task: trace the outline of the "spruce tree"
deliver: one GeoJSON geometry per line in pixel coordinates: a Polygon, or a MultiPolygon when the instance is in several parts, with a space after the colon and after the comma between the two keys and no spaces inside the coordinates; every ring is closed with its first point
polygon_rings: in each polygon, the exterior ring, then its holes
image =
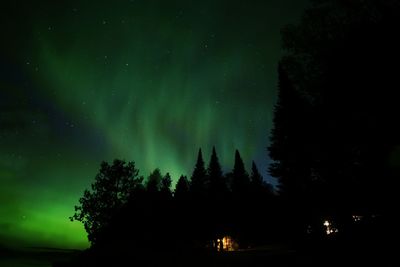
{"type": "Polygon", "coordinates": [[[197,161],[193,172],[191,177],[190,190],[194,195],[204,194],[207,186],[207,176],[204,162],[203,160],[201,148],[200,147],[198,154],[197,161]]]}
{"type": "Polygon", "coordinates": [[[147,181],[146,182],[146,187],[147,191],[152,192],[157,192],[160,190],[162,178],[162,173],[161,175],[160,169],[156,168],[148,177],[147,181]]]}
{"type": "Polygon", "coordinates": [[[304,100],[295,89],[292,81],[289,76],[288,72],[283,64],[289,65],[289,62],[281,62],[278,67],[278,100],[275,106],[274,113],[274,123],[270,137],[271,143],[268,148],[270,157],[275,161],[269,167],[270,174],[277,178],[279,183],[278,186],[280,194],[291,198],[295,198],[299,195],[304,195],[304,192],[299,191],[299,187],[305,187],[306,183],[306,179],[310,177],[308,169],[304,167],[309,165],[309,156],[307,146],[308,140],[310,140],[310,135],[306,135],[306,131],[302,130],[310,125],[306,112],[307,108],[304,100]]]}
{"type": "Polygon", "coordinates": [[[171,177],[169,173],[165,173],[167,174],[162,178],[161,183],[160,191],[165,195],[167,196],[171,196],[172,194],[171,189],[172,181],[171,177]]]}
{"type": "Polygon", "coordinates": [[[258,188],[262,187],[263,182],[263,178],[258,169],[254,161],[252,161],[252,170],[250,178],[250,181],[253,188],[258,188]]]}
{"type": "Polygon", "coordinates": [[[188,196],[189,188],[189,182],[186,176],[182,175],[181,176],[176,185],[175,191],[174,193],[174,197],[179,200],[184,199],[188,196]]]}
{"type": "Polygon", "coordinates": [[[209,183],[209,193],[213,196],[221,196],[221,195],[226,193],[227,189],[227,187],[222,171],[216,151],[215,147],[213,147],[212,153],[208,167],[207,172],[209,183]]]}
{"type": "Polygon", "coordinates": [[[248,174],[245,169],[243,161],[238,150],[236,150],[235,153],[235,161],[231,179],[232,179],[231,184],[232,193],[235,195],[242,195],[248,193],[250,184],[250,182],[248,174]]]}

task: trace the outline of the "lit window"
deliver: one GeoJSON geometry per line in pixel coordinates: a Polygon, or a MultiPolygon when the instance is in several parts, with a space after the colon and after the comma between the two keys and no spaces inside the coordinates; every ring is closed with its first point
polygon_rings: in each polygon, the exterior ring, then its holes
{"type": "Polygon", "coordinates": [[[330,235],[338,232],[338,229],[334,227],[330,221],[326,220],[323,223],[323,224],[325,227],[325,231],[327,235],[330,235]]]}
{"type": "Polygon", "coordinates": [[[357,222],[362,220],[363,218],[363,216],[359,215],[352,215],[352,218],[354,222],[357,222]]]}

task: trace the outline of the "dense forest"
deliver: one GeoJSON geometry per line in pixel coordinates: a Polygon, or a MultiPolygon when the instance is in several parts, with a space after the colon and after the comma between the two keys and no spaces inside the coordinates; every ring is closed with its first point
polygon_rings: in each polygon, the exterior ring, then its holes
{"type": "MultiPolygon", "coordinates": [[[[276,190],[264,181],[254,162],[249,174],[245,168],[239,152],[235,153],[233,171],[223,174],[215,148],[206,167],[201,150],[190,178],[181,175],[173,191],[171,176],[156,169],[147,178],[141,177],[134,163],[116,160],[111,164],[103,163],[91,189],[85,192],[71,219],[83,222],[94,252],[100,255],[105,251],[126,259],[132,255],[131,251],[151,251],[153,255],[178,251],[188,255],[194,251],[214,251],[247,250],[267,245],[284,243],[302,253],[313,253],[316,258],[332,254],[345,256],[361,265],[386,262],[395,251],[390,244],[396,239],[395,211],[399,202],[395,184],[400,172],[400,124],[396,121],[398,112],[398,64],[400,60],[398,32],[400,24],[400,1],[384,0],[345,1],[337,0],[315,0],[298,25],[290,25],[282,30],[282,40],[285,53],[278,66],[278,98],[274,112],[274,126],[271,132],[268,150],[273,162],[270,166],[270,174],[278,179],[279,184],[276,190]]],[[[138,252],[135,258],[148,262],[148,254],[138,252]]]]}
{"type": "Polygon", "coordinates": [[[80,201],[80,205],[75,207],[76,212],[71,219],[80,221],[84,224],[89,240],[94,246],[112,242],[118,243],[129,242],[130,246],[135,245],[142,248],[146,246],[153,249],[157,247],[162,248],[175,246],[181,248],[209,248],[219,250],[231,250],[250,246],[259,242],[262,237],[261,233],[267,234],[268,229],[273,229],[270,220],[265,220],[268,216],[264,216],[264,206],[272,204],[276,196],[271,185],[264,181],[254,162],[250,175],[246,170],[239,151],[235,153],[233,170],[223,175],[215,148],[214,147],[208,166],[204,164],[201,148],[198,153],[198,157],[191,177],[181,176],[176,184],[175,190],[171,189],[172,180],[168,172],[164,176],[159,169],[155,169],[146,179],[140,176],[134,162],[125,162],[121,160],[116,160],[111,164],[103,162],[91,190],[86,190],[80,201]],[[236,244],[228,247],[221,240],[228,238],[236,244]]]}

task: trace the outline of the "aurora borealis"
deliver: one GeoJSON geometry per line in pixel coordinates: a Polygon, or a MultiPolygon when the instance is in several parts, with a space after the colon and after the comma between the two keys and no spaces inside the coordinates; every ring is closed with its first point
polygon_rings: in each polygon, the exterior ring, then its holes
{"type": "Polygon", "coordinates": [[[233,165],[235,149],[239,149],[248,169],[253,158],[265,177],[268,163],[267,148],[276,91],[276,66],[281,55],[279,31],[281,27],[296,20],[305,6],[305,1],[276,0],[266,1],[154,1],[121,1],[22,1],[5,2],[0,20],[3,26],[5,42],[1,44],[0,77],[0,243],[9,243],[77,248],[87,246],[86,234],[79,223],[67,220],[84,189],[92,182],[102,160],[110,161],[116,158],[135,161],[141,175],[147,176],[157,166],[164,173],[169,171],[175,182],[181,174],[191,174],[198,148],[202,148],[207,162],[213,145],[215,145],[224,170],[229,170],[233,165]]]}

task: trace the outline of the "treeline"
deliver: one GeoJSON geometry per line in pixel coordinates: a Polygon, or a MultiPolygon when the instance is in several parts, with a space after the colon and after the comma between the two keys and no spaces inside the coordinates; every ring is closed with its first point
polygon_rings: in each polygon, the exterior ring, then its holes
{"type": "Polygon", "coordinates": [[[278,179],[280,196],[295,228],[292,235],[298,235],[305,231],[312,232],[326,230],[345,240],[340,247],[351,246],[350,252],[358,249],[363,255],[391,251],[389,245],[398,241],[393,234],[395,227],[393,223],[399,201],[397,181],[400,176],[400,125],[397,118],[399,111],[399,78],[400,42],[395,33],[400,28],[400,1],[384,0],[357,0],[351,1],[329,0],[315,0],[297,25],[290,25],[282,29],[282,41],[285,54],[279,62],[278,100],[274,112],[274,125],[270,138],[269,155],[274,162],[270,167],[270,174],[278,179]],[[333,225],[336,229],[323,229],[322,221],[329,228],[333,225]]]}
{"type": "Polygon", "coordinates": [[[111,164],[103,162],[90,191],[86,190],[78,205],[71,220],[81,221],[84,225],[93,247],[115,248],[119,251],[127,249],[153,250],[178,250],[201,249],[224,250],[236,248],[247,248],[277,238],[278,223],[274,219],[276,196],[272,186],[264,181],[254,161],[250,173],[247,172],[239,152],[235,151],[235,159],[232,171],[224,174],[221,167],[214,147],[207,167],[204,161],[201,149],[199,150],[196,163],[191,177],[181,176],[177,182],[174,191],[171,187],[172,180],[168,172],[164,176],[159,169],[155,169],[145,180],[140,174],[134,163],[116,160],[111,164]],[[224,237],[235,243],[228,248],[222,241],[224,237]]]}
{"type": "Polygon", "coordinates": [[[270,174],[279,180],[279,189],[277,195],[263,180],[254,163],[250,175],[245,169],[240,154],[236,152],[233,170],[223,175],[215,148],[206,167],[200,150],[192,177],[180,177],[175,189],[171,190],[171,178],[156,170],[146,179],[140,176],[134,164],[117,160],[111,165],[103,163],[92,189],[84,193],[72,219],[83,222],[93,246],[120,249],[128,256],[132,248],[158,250],[190,250],[194,248],[218,248],[218,240],[229,235],[244,248],[267,242],[296,240],[300,247],[315,237],[317,247],[327,240],[338,242],[334,250],[328,246],[326,256],[331,259],[331,251],[362,259],[367,264],[371,258],[378,261],[396,255],[391,245],[399,240],[394,236],[398,202],[397,181],[400,176],[400,125],[397,121],[399,81],[400,41],[396,34],[400,26],[400,2],[391,0],[356,0],[352,1],[330,0],[314,0],[298,25],[291,25],[282,29],[282,43],[286,53],[279,63],[278,99],[274,112],[274,124],[270,137],[269,154],[273,162],[270,167],[270,174]]]}
{"type": "Polygon", "coordinates": [[[397,73],[399,68],[397,63],[400,59],[400,41],[394,34],[400,26],[400,1],[379,0],[352,1],[323,0],[313,2],[312,7],[307,10],[299,24],[286,27],[282,31],[283,46],[286,52],[285,56],[280,60],[278,71],[279,76],[278,101],[275,108],[274,123],[269,150],[271,158],[275,161],[270,168],[270,173],[279,179],[279,190],[282,196],[286,198],[292,208],[291,212],[304,229],[312,217],[333,216],[339,219],[349,218],[353,214],[373,215],[377,214],[390,216],[398,203],[397,182],[400,173],[399,148],[400,124],[396,121],[399,110],[398,96],[399,82],[397,73]]]}

